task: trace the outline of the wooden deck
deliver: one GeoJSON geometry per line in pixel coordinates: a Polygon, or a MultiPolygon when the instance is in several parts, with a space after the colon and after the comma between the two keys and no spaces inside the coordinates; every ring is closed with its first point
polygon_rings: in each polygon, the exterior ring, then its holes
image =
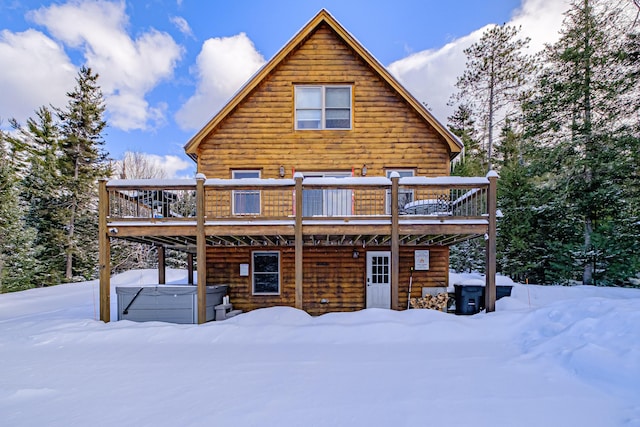
{"type": "MultiPolygon", "coordinates": [[[[488,285],[495,286],[495,238],[497,174],[491,173],[486,177],[469,178],[453,177],[416,177],[307,178],[297,173],[294,179],[207,179],[201,175],[193,180],[120,180],[102,181],[100,187],[100,228],[101,320],[110,321],[109,302],[110,239],[117,238],[185,251],[196,255],[196,259],[206,259],[206,248],[227,246],[286,247],[296,248],[296,307],[302,306],[302,282],[303,248],[322,246],[390,246],[392,255],[392,291],[397,288],[397,259],[400,246],[448,246],[483,235],[487,240],[487,259],[488,285]]],[[[206,286],[206,273],[198,275],[199,291],[206,286]]],[[[492,311],[495,302],[494,298],[485,305],[492,311]]]]}

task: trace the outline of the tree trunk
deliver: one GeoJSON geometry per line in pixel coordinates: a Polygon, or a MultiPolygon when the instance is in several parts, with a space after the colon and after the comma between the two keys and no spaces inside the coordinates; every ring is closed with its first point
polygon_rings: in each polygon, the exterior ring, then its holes
{"type": "MultiPolygon", "coordinates": [[[[584,246],[585,254],[589,254],[591,247],[591,238],[593,230],[592,227],[592,221],[589,217],[585,218],[584,237],[584,246]]],[[[587,255],[583,273],[583,285],[589,285],[593,284],[593,265],[592,261],[591,256],[587,255]]]]}
{"type": "Polygon", "coordinates": [[[495,88],[495,81],[494,62],[492,59],[491,66],[489,88],[489,102],[488,109],[489,107],[488,118],[488,136],[487,173],[492,169],[493,137],[493,126],[494,114],[495,94],[494,95],[495,88]]]}
{"type": "MultiPolygon", "coordinates": [[[[593,158],[592,154],[594,149],[593,144],[592,114],[591,109],[591,56],[585,57],[584,74],[584,132],[586,164],[587,169],[585,174],[586,188],[591,191],[593,176],[593,170],[592,166],[593,158]]],[[[590,206],[585,219],[584,238],[584,248],[585,254],[589,254],[592,249],[591,237],[593,232],[593,221],[594,217],[590,206]]],[[[583,273],[583,285],[589,285],[593,284],[593,264],[590,256],[587,257],[583,273]]],[[[589,52],[591,48],[590,28],[588,27],[589,19],[586,18],[587,26],[585,33],[584,44],[585,52],[589,52]]],[[[589,6],[589,0],[584,0],[584,6],[586,12],[589,6]]]]}
{"type": "MultiPolygon", "coordinates": [[[[65,279],[71,282],[73,275],[73,262],[75,222],[75,218],[77,210],[78,200],[78,194],[77,190],[74,190],[72,196],[73,197],[68,229],[68,236],[66,259],[65,279]]],[[[79,154],[75,161],[74,178],[74,183],[77,183],[79,176],[79,154]]],[[[79,153],[79,146],[78,151],[79,153]]]]}

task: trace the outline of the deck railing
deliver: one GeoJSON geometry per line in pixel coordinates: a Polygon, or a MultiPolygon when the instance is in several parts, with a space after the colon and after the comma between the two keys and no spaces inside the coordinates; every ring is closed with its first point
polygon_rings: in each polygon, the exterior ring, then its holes
{"type": "MultiPolygon", "coordinates": [[[[392,200],[394,180],[381,177],[335,178],[307,178],[299,177],[295,179],[209,179],[204,181],[204,208],[206,221],[229,220],[241,221],[290,219],[296,217],[296,197],[302,197],[302,219],[343,219],[347,220],[390,217],[392,202],[398,205],[398,214],[403,218],[426,217],[482,217],[487,215],[487,198],[489,182],[486,178],[443,177],[439,178],[413,177],[395,178],[398,187],[396,200],[392,200]],[[301,194],[296,194],[296,180],[300,180],[301,194]]],[[[109,221],[193,221],[197,215],[197,181],[192,179],[180,180],[112,180],[107,182],[106,187],[108,204],[107,217],[109,221]]]]}
{"type": "MultiPolygon", "coordinates": [[[[110,319],[110,237],[133,238],[156,237],[162,246],[170,236],[179,239],[182,245],[194,246],[197,259],[206,261],[209,232],[234,237],[239,241],[254,234],[268,237],[273,230],[281,230],[287,241],[293,236],[294,253],[295,307],[302,308],[305,233],[330,235],[384,234],[391,253],[392,308],[397,304],[401,240],[415,235],[412,241],[433,235],[485,235],[487,240],[487,290],[486,310],[495,310],[496,204],[497,173],[490,171],[486,178],[443,177],[439,178],[413,177],[401,178],[393,172],[390,179],[382,177],[332,178],[305,178],[297,173],[294,179],[207,179],[200,174],[193,180],[123,180],[101,181],[99,195],[99,231],[100,317],[104,322],[110,319]],[[358,222],[362,218],[369,221],[358,222]]],[[[206,267],[198,277],[199,324],[206,319],[206,267]]]]}

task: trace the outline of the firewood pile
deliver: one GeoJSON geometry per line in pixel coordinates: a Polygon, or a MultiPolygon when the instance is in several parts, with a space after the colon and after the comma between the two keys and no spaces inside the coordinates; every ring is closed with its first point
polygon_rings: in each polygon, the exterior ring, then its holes
{"type": "Polygon", "coordinates": [[[436,295],[426,295],[421,298],[410,298],[410,308],[431,309],[442,311],[447,311],[448,298],[448,293],[439,293],[436,295]]]}

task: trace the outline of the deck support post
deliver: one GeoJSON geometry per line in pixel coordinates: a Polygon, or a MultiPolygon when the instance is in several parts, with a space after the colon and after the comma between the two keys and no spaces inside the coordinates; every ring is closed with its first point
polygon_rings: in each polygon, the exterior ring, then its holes
{"type": "Polygon", "coordinates": [[[189,252],[188,254],[187,252],[187,268],[188,276],[187,280],[189,285],[193,285],[194,283],[194,268],[193,270],[194,264],[194,258],[193,253],[189,252]]]}
{"type": "Polygon", "coordinates": [[[110,322],[110,239],[108,235],[107,224],[107,218],[109,210],[109,200],[106,186],[107,180],[104,178],[99,180],[99,234],[98,238],[99,242],[99,288],[100,299],[99,303],[100,311],[100,320],[106,323],[110,322]]]}
{"type": "Polygon", "coordinates": [[[390,174],[390,177],[392,182],[391,193],[391,215],[392,219],[391,230],[391,309],[395,310],[399,310],[399,218],[398,199],[399,191],[398,191],[400,175],[395,171],[390,174]]]}
{"type": "Polygon", "coordinates": [[[196,256],[198,265],[197,270],[197,318],[198,324],[202,324],[206,322],[206,285],[207,281],[206,272],[207,261],[206,256],[205,212],[205,197],[204,184],[206,177],[200,173],[196,175],[196,214],[197,224],[196,247],[196,256]]]}
{"type": "Polygon", "coordinates": [[[489,181],[489,185],[487,198],[488,222],[488,231],[486,241],[486,275],[485,298],[485,304],[486,312],[491,312],[495,311],[496,297],[496,247],[497,225],[497,185],[498,173],[492,170],[486,175],[489,181]]]}
{"type": "Polygon", "coordinates": [[[304,244],[303,239],[302,223],[303,205],[303,192],[302,187],[303,175],[297,171],[294,175],[295,183],[295,308],[303,310],[303,248],[304,244]]]}
{"type": "Polygon", "coordinates": [[[165,260],[166,262],[165,252],[165,248],[162,244],[157,246],[158,266],[158,284],[166,284],[166,267],[165,260]]]}

